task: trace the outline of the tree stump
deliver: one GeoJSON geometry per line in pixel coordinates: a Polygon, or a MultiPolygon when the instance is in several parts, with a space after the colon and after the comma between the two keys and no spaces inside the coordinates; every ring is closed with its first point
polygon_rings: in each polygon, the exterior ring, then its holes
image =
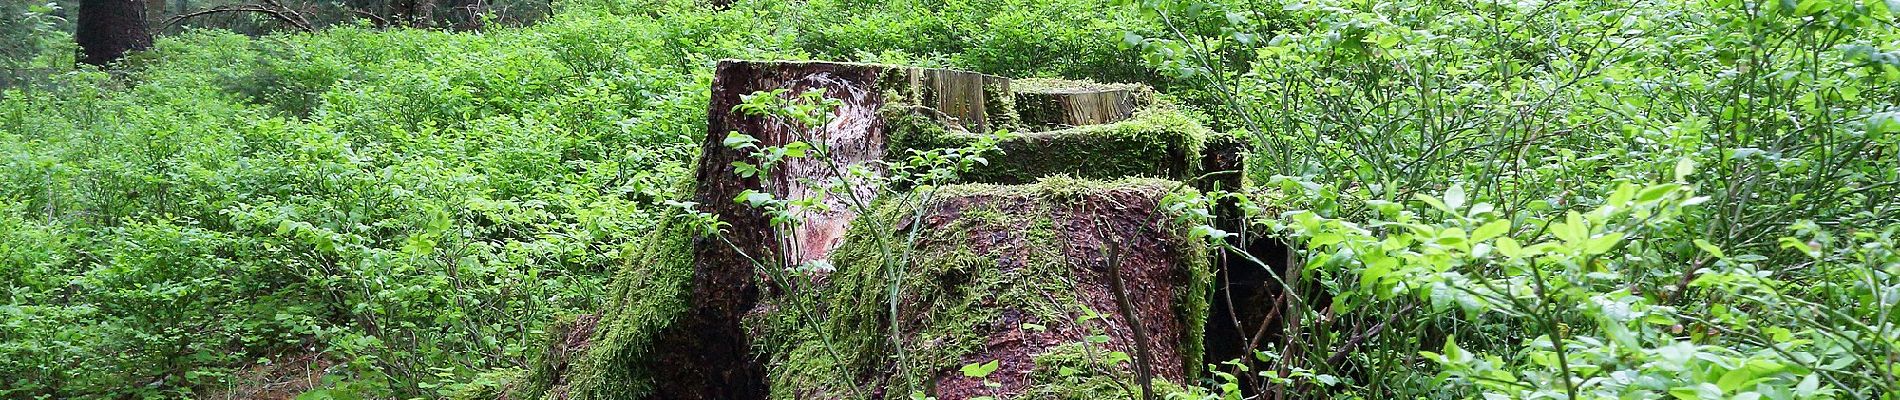
{"type": "MultiPolygon", "coordinates": [[[[725,60],[718,64],[712,88],[707,137],[702,148],[693,200],[704,210],[729,224],[721,238],[702,238],[692,242],[693,274],[686,314],[655,337],[654,399],[758,399],[766,395],[763,358],[757,354],[740,320],[757,306],[761,293],[759,268],[780,268],[826,258],[841,240],[846,226],[857,217],[845,194],[826,196],[827,210],[805,212],[806,220],[787,235],[780,235],[763,211],[733,200],[748,189],[780,198],[816,197],[821,189],[810,182],[849,178],[826,161],[810,158],[790,159],[761,177],[741,178],[733,163],[754,161],[751,154],[722,145],[729,132],[740,132],[758,138],[760,146],[780,146],[801,139],[828,146],[832,163],[878,168],[872,161],[886,157],[887,128],[878,111],[888,105],[924,105],[939,109],[967,130],[985,132],[996,119],[986,106],[1008,93],[1008,79],[967,72],[884,65],[816,62],[758,62],[725,60]],[[798,129],[774,118],[744,115],[735,110],[744,95],[789,88],[788,96],[823,88],[826,97],[842,102],[829,124],[810,133],[815,137],[797,138],[798,129]],[[754,266],[754,260],[781,264],[754,266]]],[[[855,197],[866,202],[877,192],[866,185],[854,185],[855,197]]]]}
{"type": "Polygon", "coordinates": [[[614,297],[588,340],[550,354],[513,393],[514,398],[762,399],[846,397],[838,376],[866,385],[872,398],[905,398],[911,382],[944,400],[996,394],[1018,398],[1118,398],[1140,363],[1162,383],[1191,380],[1200,366],[1212,257],[1203,244],[1187,238],[1158,200],[1209,169],[1238,169],[1238,152],[1226,151],[1225,140],[1175,110],[1146,106],[1151,98],[1145,87],[1066,82],[1030,84],[1031,95],[1017,96],[1009,79],[968,72],[874,64],[724,61],[716,67],[707,129],[691,201],[727,225],[717,237],[697,233],[690,225],[671,220],[645,241],[615,281],[614,297]],[[882,264],[870,256],[872,239],[897,232],[872,232],[848,199],[869,200],[879,191],[861,184],[850,194],[830,194],[822,210],[799,210],[804,222],[789,230],[774,228],[766,212],[733,200],[748,190],[784,199],[816,196],[823,188],[812,183],[844,178],[837,166],[861,166],[881,175],[880,160],[902,160],[909,150],[964,146],[990,130],[1021,128],[1025,122],[1047,126],[1087,125],[1017,136],[1000,144],[1005,152],[966,176],[966,181],[1011,185],[968,185],[945,189],[918,214],[889,212],[894,201],[879,206],[881,226],[923,227],[905,283],[899,310],[908,368],[895,368],[882,264]],[[743,96],[780,89],[790,96],[817,89],[841,104],[827,126],[801,130],[781,120],[738,113],[743,96]],[[769,300],[777,285],[761,272],[821,260],[839,267],[826,284],[799,289],[825,297],[820,316],[795,315],[769,300]],[[751,135],[759,146],[780,146],[798,139],[828,147],[830,159],[792,158],[756,177],[740,177],[734,163],[755,161],[750,153],[723,144],[732,131],[751,135]],[[785,318],[823,318],[852,344],[841,353],[813,348],[809,323],[786,322],[785,318]],[[1057,111],[1026,122],[1017,112],[1022,99],[1053,99],[1057,111]],[[959,365],[997,360],[999,369],[987,378],[965,377],[959,365]],[[1092,370],[1094,375],[1061,374],[1065,367],[1092,370]],[[1103,360],[1119,350],[1134,360],[1103,360]]]}
{"type": "Polygon", "coordinates": [[[1124,120],[1133,116],[1135,111],[1153,103],[1153,92],[1145,86],[1134,84],[1105,84],[1092,82],[1045,79],[1026,79],[1016,81],[1016,107],[1025,125],[1032,130],[1049,130],[1080,126],[1107,124],[1124,120]]]}

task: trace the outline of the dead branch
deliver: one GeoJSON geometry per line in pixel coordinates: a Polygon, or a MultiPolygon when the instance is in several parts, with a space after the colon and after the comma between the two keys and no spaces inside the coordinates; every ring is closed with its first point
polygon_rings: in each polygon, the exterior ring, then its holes
{"type": "Polygon", "coordinates": [[[169,29],[184,20],[201,16],[224,13],[239,13],[250,12],[261,13],[283,22],[303,32],[315,32],[314,26],[298,12],[283,5],[276,0],[263,0],[265,4],[240,4],[219,6],[177,15],[167,19],[162,29],[169,29]]]}
{"type": "Polygon", "coordinates": [[[376,28],[385,28],[389,26],[389,20],[381,15],[360,9],[350,8],[349,11],[356,14],[369,18],[376,28]]]}

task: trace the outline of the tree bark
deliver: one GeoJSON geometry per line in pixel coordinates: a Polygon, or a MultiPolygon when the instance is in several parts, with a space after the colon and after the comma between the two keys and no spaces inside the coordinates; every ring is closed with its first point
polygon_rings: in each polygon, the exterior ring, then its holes
{"type": "Polygon", "coordinates": [[[152,41],[148,28],[143,0],[82,0],[78,10],[75,39],[80,51],[78,59],[80,63],[104,67],[122,58],[131,52],[150,48],[152,41]]]}

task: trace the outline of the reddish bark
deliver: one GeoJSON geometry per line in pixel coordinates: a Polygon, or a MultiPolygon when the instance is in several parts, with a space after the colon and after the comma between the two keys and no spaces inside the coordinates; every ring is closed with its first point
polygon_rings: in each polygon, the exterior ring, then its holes
{"type": "Polygon", "coordinates": [[[1037,247],[1019,226],[979,225],[944,240],[919,243],[919,253],[949,252],[963,246],[983,256],[996,257],[999,268],[1068,268],[1080,304],[1101,313],[1101,319],[1084,324],[1073,320],[1036,320],[1019,308],[1027,304],[994,304],[1005,309],[1000,320],[986,322],[977,334],[987,336],[983,350],[962,357],[963,364],[997,360],[1000,367],[986,378],[1001,385],[993,390],[984,386],[982,379],[965,376],[958,368],[941,371],[935,378],[933,395],[941,399],[962,399],[994,395],[1014,399],[1032,388],[1031,374],[1036,370],[1035,358],[1063,345],[1083,342],[1093,329],[1104,329],[1109,342],[1094,345],[1101,354],[1117,350],[1132,355],[1148,353],[1149,359],[1134,361],[1150,365],[1155,378],[1185,383],[1188,362],[1198,362],[1198,356],[1182,353],[1190,335],[1198,335],[1198,327],[1188,326],[1187,312],[1177,296],[1192,285],[1188,258],[1205,256],[1184,248],[1175,224],[1158,201],[1168,188],[1153,185],[1091,190],[1072,199],[1056,202],[1031,196],[976,195],[942,200],[922,217],[927,231],[950,231],[964,212],[977,209],[1000,212],[1008,219],[1047,217],[1054,224],[1066,263],[1054,265],[1033,265],[1020,253],[1037,247]],[[1129,310],[1116,298],[1113,275],[1118,273],[1127,291],[1129,310]],[[1022,329],[1025,322],[1047,326],[1046,330],[1034,331],[1022,329]],[[1128,315],[1141,323],[1146,335],[1137,335],[1128,315]]]}

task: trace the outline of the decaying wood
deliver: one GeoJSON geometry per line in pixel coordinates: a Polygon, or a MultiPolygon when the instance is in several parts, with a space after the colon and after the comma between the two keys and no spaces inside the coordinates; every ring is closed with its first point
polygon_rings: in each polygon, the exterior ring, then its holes
{"type": "MultiPolygon", "coordinates": [[[[1119,373],[1183,383],[1187,378],[1187,363],[1199,361],[1183,347],[1199,329],[1190,325],[1182,296],[1192,285],[1190,258],[1205,255],[1186,249],[1160,200],[1168,191],[1166,184],[1136,184],[1122,187],[1087,189],[1058,201],[1048,197],[984,193],[946,198],[933,205],[918,219],[930,233],[916,251],[923,254],[944,254],[966,248],[980,257],[996,259],[996,269],[1062,269],[1072,293],[1044,294],[1056,297],[1074,295],[1077,309],[1099,310],[1098,318],[1038,319],[1030,309],[1036,306],[995,296],[984,298],[993,307],[1003,309],[1001,320],[980,322],[977,334],[986,336],[985,345],[960,360],[968,364],[997,360],[1000,367],[986,378],[969,377],[954,368],[937,373],[930,395],[945,399],[965,399],[980,396],[1003,398],[1031,398],[1038,386],[1054,382],[1032,382],[1029,378],[1038,367],[1036,358],[1066,345],[1085,343],[1093,332],[1103,332],[1108,341],[1091,345],[1096,355],[1119,351],[1137,356],[1131,366],[1097,365],[1091,367],[1118,371],[1091,371],[1095,373],[1119,373]],[[1022,252],[1040,249],[1036,233],[1009,221],[1047,219],[1064,262],[1047,264],[1026,261],[1022,252]],[[1000,223],[959,220],[963,215],[1001,213],[1000,223]],[[1022,323],[1042,324],[1046,329],[1024,329],[1022,323]],[[1001,385],[986,388],[985,379],[1001,385]]],[[[942,277],[944,282],[960,282],[956,277],[942,277]]],[[[1021,272],[1031,277],[1047,272],[1021,272]]]]}
{"type": "Polygon", "coordinates": [[[733,200],[748,189],[785,199],[817,197],[824,188],[813,183],[846,178],[844,168],[859,166],[883,173],[876,161],[885,158],[887,125],[877,111],[889,104],[906,103],[944,107],[940,110],[973,131],[988,130],[985,85],[1008,85],[1004,78],[964,72],[883,65],[815,62],[758,62],[726,60],[718,65],[712,90],[707,133],[698,167],[694,201],[729,225],[720,239],[700,239],[693,244],[694,270],[688,313],[656,336],[656,397],[670,399],[762,399],[767,391],[763,365],[740,321],[758,304],[768,278],[759,273],[761,268],[779,268],[824,259],[841,241],[847,224],[876,191],[866,185],[853,185],[852,193],[829,194],[823,210],[800,210],[805,221],[788,232],[774,228],[765,212],[733,200]],[[745,95],[786,88],[788,97],[818,89],[841,103],[827,126],[807,130],[774,118],[744,115],[735,110],[745,95]],[[779,146],[797,140],[826,145],[829,160],[810,158],[789,159],[763,176],[742,179],[733,163],[754,161],[749,153],[722,145],[730,132],[752,135],[762,146],[779,146]]]}
{"type": "MultiPolygon", "coordinates": [[[[965,135],[1027,125],[1064,126],[1109,123],[1128,118],[1152,99],[1147,88],[1127,85],[1030,86],[1025,94],[1014,93],[1009,79],[962,71],[871,64],[724,60],[716,68],[709,107],[708,127],[697,168],[692,203],[725,224],[719,235],[690,239],[691,277],[683,309],[652,335],[640,359],[611,361],[640,364],[653,383],[648,399],[765,399],[774,387],[766,362],[794,352],[754,336],[770,333],[743,323],[775,312],[767,298],[790,283],[773,281],[769,272],[816,261],[833,261],[849,227],[880,190],[860,180],[844,193],[827,193],[822,182],[855,180],[846,170],[855,166],[882,175],[883,161],[894,157],[893,136],[909,134],[919,120],[938,131],[965,135]],[[779,118],[739,113],[744,96],[782,89],[789,100],[816,89],[839,105],[823,127],[799,127],[779,118]],[[791,158],[756,176],[740,177],[736,163],[757,163],[752,152],[724,145],[733,132],[749,135],[765,148],[803,140],[826,149],[825,157],[791,158]],[[767,211],[733,200],[749,190],[784,199],[821,197],[825,207],[794,210],[802,223],[775,227],[767,211]],[[1023,111],[1046,112],[1023,120],[1023,111]]],[[[1183,384],[1200,361],[1204,307],[1207,272],[1204,249],[1186,247],[1158,199],[1181,184],[1155,180],[1071,189],[1029,185],[996,186],[934,200],[918,218],[898,225],[923,224],[917,254],[947,254],[964,251],[994,260],[998,269],[1051,272],[1064,277],[1020,288],[1036,295],[983,298],[985,315],[996,315],[960,337],[981,344],[960,362],[997,361],[1001,367],[986,380],[963,375],[955,369],[920,371],[928,393],[948,400],[982,395],[1035,396],[1036,357],[1061,353],[1084,341],[1101,355],[1118,350],[1137,355],[1140,372],[1091,360],[1114,376],[1131,375],[1183,384]],[[1076,310],[1104,310],[1096,319],[1037,316],[1022,298],[1064,296],[1076,310]],[[950,229],[964,214],[988,210],[1019,220],[1007,224],[950,229]],[[1023,259],[1031,247],[1056,252],[1055,258],[1023,259]],[[1048,221],[1039,233],[1027,234],[1024,221],[1048,221]],[[1023,195],[1024,191],[1053,190],[1065,193],[1060,200],[1043,194],[1023,195]],[[1073,293],[1047,292],[1048,284],[1073,288],[1073,293]],[[1024,328],[1031,320],[1048,327],[1045,331],[1024,328]],[[1104,343],[1088,339],[1096,333],[1107,337],[1104,343]]],[[[1171,153],[1181,170],[1228,171],[1208,184],[1192,177],[1173,177],[1228,189],[1239,184],[1240,149],[1222,147],[1205,154],[1171,153]]],[[[904,325],[896,343],[919,340],[928,301],[900,301],[902,320],[921,322],[904,325]]],[[[892,379],[879,361],[858,376],[871,382],[892,379]]],[[[838,273],[877,271],[850,267],[853,258],[839,255],[838,273]]],[[[566,357],[555,357],[545,375],[562,375],[566,357]]],[[[1173,152],[1195,146],[1163,145],[1154,151],[1173,152]]],[[[953,271],[936,285],[959,285],[953,271]]],[[[872,397],[904,396],[877,388],[872,397]]],[[[813,393],[844,393],[836,388],[814,388],[813,393]]],[[[1141,390],[1111,377],[1125,391],[1141,390]]],[[[834,281],[821,291],[850,286],[834,281]]],[[[878,301],[855,297],[837,302],[878,301]]]]}
{"type": "Polygon", "coordinates": [[[1117,84],[1098,84],[1088,82],[1037,80],[1030,85],[1020,85],[1016,97],[1017,109],[1025,125],[1037,130],[1057,129],[1076,126],[1107,124],[1130,118],[1136,110],[1152,102],[1152,91],[1139,85],[1117,84]]]}

